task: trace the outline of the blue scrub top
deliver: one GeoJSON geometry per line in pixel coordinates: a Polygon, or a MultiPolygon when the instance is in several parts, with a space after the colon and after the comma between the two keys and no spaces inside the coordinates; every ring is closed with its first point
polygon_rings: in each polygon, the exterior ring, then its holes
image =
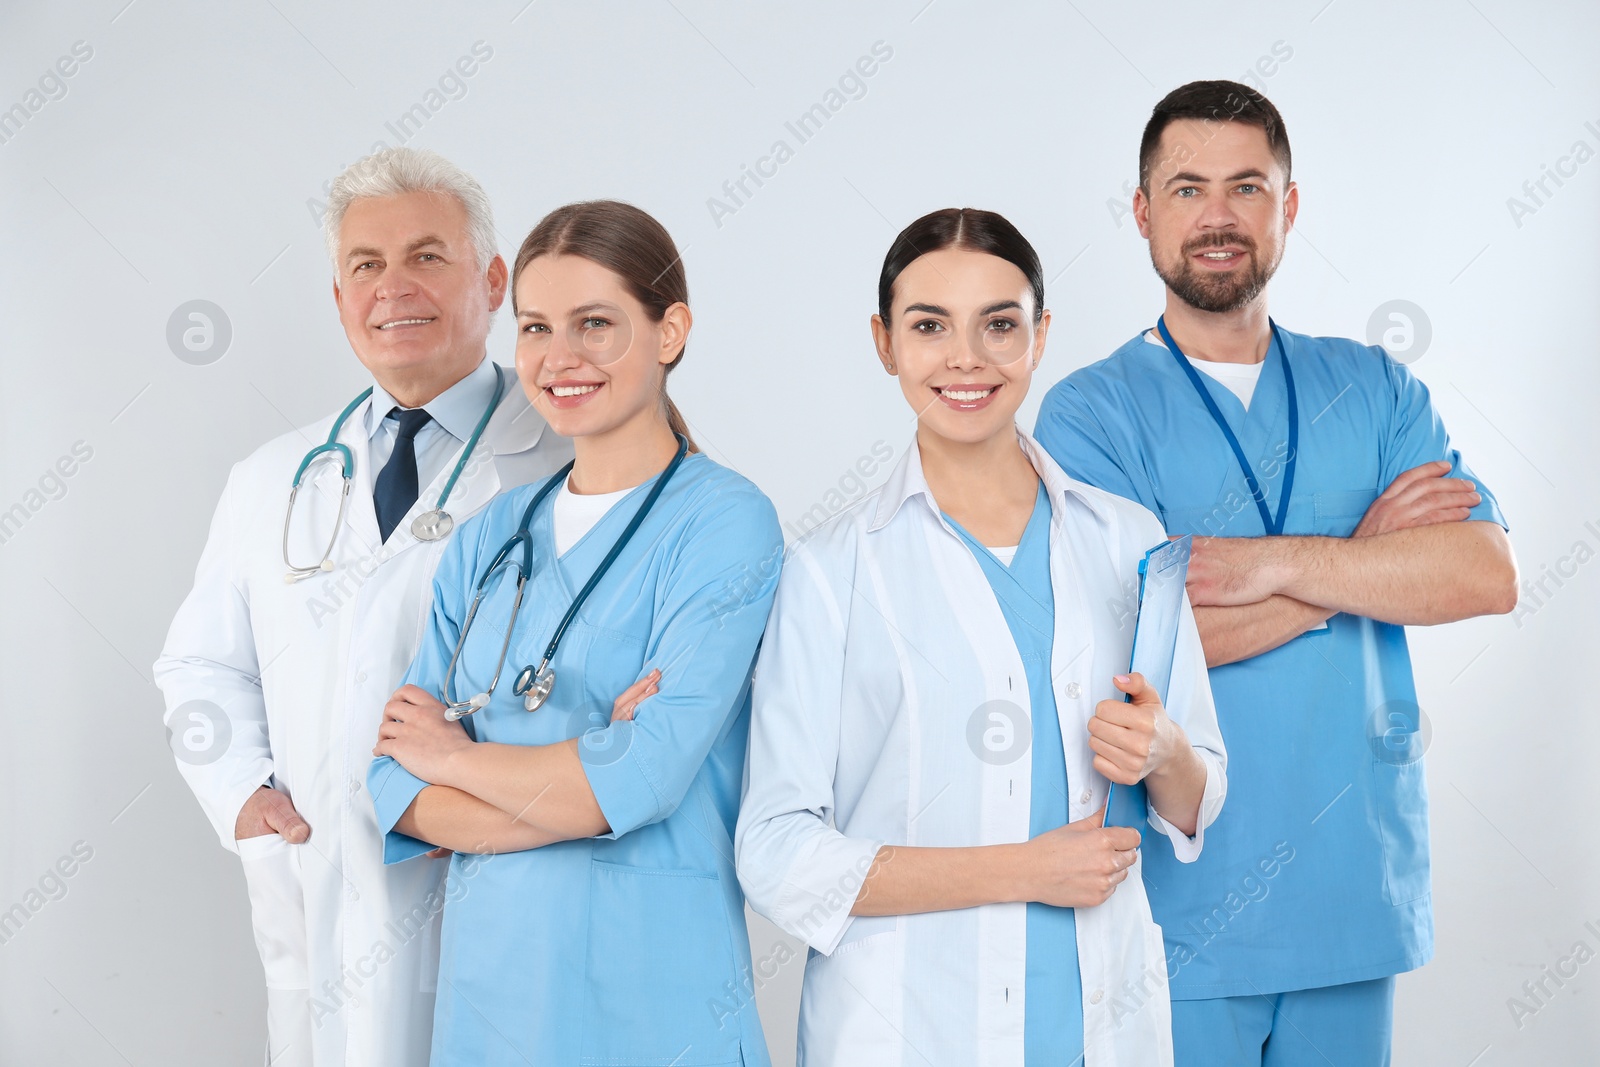
{"type": "MultiPolygon", "coordinates": [[[[481,741],[544,746],[580,735],[583,766],[611,833],[495,856],[453,855],[447,884],[431,1063],[441,1065],[612,1064],[769,1064],[755,1004],[750,951],[732,847],[748,732],[750,676],[781,566],[782,537],[773,507],[754,485],[698,453],[687,456],[639,529],[568,629],[553,663],[559,680],[545,707],[530,715],[511,690],[522,664],[537,663],[562,614],[633,516],[654,480],[626,495],[565,555],[556,560],[549,501],[533,519],[534,564],[499,685],[489,706],[464,721],[481,741]],[[658,694],[642,704],[632,722],[610,723],[613,698],[654,666],[663,671],[658,694]]],[[[505,492],[459,529],[436,571],[432,617],[406,681],[437,695],[480,572],[511,534],[538,484],[505,492]]],[[[510,613],[514,581],[508,574],[482,602],[452,686],[460,698],[488,685],[510,613]]],[[[392,829],[425,784],[385,756],[374,761],[368,777],[389,862],[403,861],[431,847],[392,829]]]]}
{"type": "MultiPolygon", "coordinates": [[[[1163,850],[1145,850],[1144,873],[1154,918],[1164,928],[1172,998],[1197,999],[1279,992],[1373,979],[1422,966],[1433,951],[1424,745],[1404,627],[1339,613],[1328,623],[1260,656],[1211,670],[1210,678],[1229,761],[1229,796],[1197,862],[1183,866],[1163,850]]],[[[1232,451],[1171,352],[1139,335],[1104,360],[1077,371],[1051,389],[1043,403],[1034,435],[1072,476],[1139,502],[1157,514],[1171,535],[1259,537],[1266,531],[1232,451]]],[[[1470,517],[1506,525],[1494,497],[1453,448],[1423,383],[1379,348],[1281,331],[1299,399],[1299,455],[1284,534],[1348,537],[1378,494],[1400,473],[1443,458],[1484,497],[1470,517]]],[[[1287,453],[1287,393],[1280,359],[1270,351],[1248,411],[1231,391],[1204,374],[1200,379],[1231,426],[1276,514],[1287,453]]]]}
{"type": "MultiPolygon", "coordinates": [[[[954,520],[944,516],[971,549],[993,589],[1024,666],[1030,696],[1031,746],[1030,838],[1069,822],[1069,793],[1062,736],[1051,676],[1051,654],[1054,632],[1054,604],[1049,566],[1049,529],[1051,512],[1048,495],[1041,481],[1032,514],[1009,568],[954,520]]],[[[1026,915],[1025,1062],[1029,1067],[1076,1063],[1084,1053],[1084,1033],[1081,978],[1079,970],[1074,910],[1030,901],[1026,915]]]]}

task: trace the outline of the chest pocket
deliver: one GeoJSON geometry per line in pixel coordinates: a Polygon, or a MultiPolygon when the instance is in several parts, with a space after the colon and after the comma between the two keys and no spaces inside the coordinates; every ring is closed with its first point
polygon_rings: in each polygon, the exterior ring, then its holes
{"type": "Polygon", "coordinates": [[[1315,493],[1313,497],[1313,529],[1320,535],[1346,537],[1351,535],[1380,492],[1375,488],[1364,489],[1324,491],[1315,493]]]}

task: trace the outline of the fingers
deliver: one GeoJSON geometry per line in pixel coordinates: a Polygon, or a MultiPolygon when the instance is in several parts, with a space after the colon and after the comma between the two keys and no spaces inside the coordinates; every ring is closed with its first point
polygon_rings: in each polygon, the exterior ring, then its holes
{"type": "Polygon", "coordinates": [[[1135,704],[1161,703],[1159,696],[1148,683],[1142,674],[1135,672],[1130,674],[1113,676],[1113,683],[1119,690],[1131,696],[1135,704]]]}
{"type": "Polygon", "coordinates": [[[1406,522],[1405,528],[1417,528],[1432,525],[1464,521],[1471,517],[1471,508],[1466,506],[1444,508],[1427,512],[1406,522]]]}
{"type": "Polygon", "coordinates": [[[452,849],[444,847],[440,847],[423,854],[428,858],[444,858],[452,855],[452,849]]]}
{"type": "Polygon", "coordinates": [[[1148,711],[1121,701],[1106,700],[1097,705],[1096,712],[1090,719],[1087,725],[1090,734],[1112,742],[1118,742],[1129,733],[1138,730],[1140,726],[1150,722],[1151,717],[1148,711]]]}
{"type": "Polygon", "coordinates": [[[436,713],[442,716],[445,706],[437,697],[415,685],[405,685],[395,692],[385,707],[385,716],[402,721],[407,714],[416,715],[419,711],[436,713]]]}
{"type": "Polygon", "coordinates": [[[1099,809],[1082,819],[1067,823],[1062,829],[1078,832],[1100,829],[1103,822],[1105,808],[1103,804],[1099,809]]]}
{"type": "Polygon", "coordinates": [[[1447,461],[1439,460],[1423,464],[1403,472],[1394,479],[1380,497],[1392,499],[1409,487],[1428,478],[1437,478],[1448,472],[1452,467],[1447,461]]]}
{"type": "Polygon", "coordinates": [[[1151,713],[1135,705],[1106,702],[1112,706],[1103,713],[1099,711],[1088,723],[1091,750],[1114,760],[1129,770],[1138,771],[1144,767],[1154,747],[1155,723],[1151,713]]]}
{"type": "Polygon", "coordinates": [[[414,710],[418,705],[403,699],[398,693],[385,704],[384,715],[385,721],[403,722],[406,714],[414,710]]]}
{"type": "Polygon", "coordinates": [[[1098,752],[1092,762],[1093,768],[1108,780],[1118,784],[1129,785],[1135,784],[1142,778],[1138,770],[1123,766],[1121,762],[1115,761],[1113,757],[1121,755],[1120,750],[1112,750],[1110,756],[1102,748],[1110,748],[1092,737],[1089,746],[1098,752]]]}
{"type": "Polygon", "coordinates": [[[1123,852],[1136,850],[1141,842],[1141,835],[1137,829],[1125,827],[1114,826],[1103,829],[1108,843],[1115,850],[1123,852]]]}
{"type": "Polygon", "coordinates": [[[632,685],[614,700],[612,721],[631,720],[639,703],[658,692],[658,683],[662,675],[660,669],[654,669],[632,685]]]}
{"type": "Polygon", "coordinates": [[[1442,479],[1414,484],[1391,501],[1396,507],[1415,508],[1435,506],[1444,501],[1474,505],[1482,499],[1477,495],[1475,483],[1464,479],[1442,479]]]}
{"type": "Polygon", "coordinates": [[[292,803],[285,794],[275,791],[265,804],[263,815],[265,822],[286,841],[293,844],[303,843],[310,835],[310,827],[295,809],[292,803]]]}

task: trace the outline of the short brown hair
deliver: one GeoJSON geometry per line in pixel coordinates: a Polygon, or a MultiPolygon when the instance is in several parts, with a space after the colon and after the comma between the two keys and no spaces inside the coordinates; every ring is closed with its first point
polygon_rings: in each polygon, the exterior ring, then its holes
{"type": "Polygon", "coordinates": [[[1238,121],[1261,128],[1276,159],[1282,165],[1287,180],[1291,172],[1291,149],[1281,114],[1267,98],[1256,90],[1237,82],[1222,80],[1190,82],[1174,90],[1157,103],[1144,129],[1139,152],[1139,183],[1148,195],[1151,172],[1156,165],[1161,138],[1167,126],[1179,119],[1207,121],[1238,121]]]}

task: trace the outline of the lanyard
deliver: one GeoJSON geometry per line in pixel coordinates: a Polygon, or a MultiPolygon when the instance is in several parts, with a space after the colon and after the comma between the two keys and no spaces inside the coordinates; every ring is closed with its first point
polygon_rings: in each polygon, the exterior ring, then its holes
{"type": "Polygon", "coordinates": [[[1269,319],[1274,345],[1278,353],[1283,371],[1288,404],[1288,454],[1284,466],[1284,476],[1276,518],[1272,516],[1266,504],[1265,494],[1253,472],[1236,437],[1201,379],[1199,372],[1192,366],[1168,331],[1163,316],[1158,319],[1157,328],[1168,349],[1200,397],[1214,421],[1225,437],[1246,480],[1267,534],[1275,537],[1283,533],[1291,496],[1298,453],[1298,415],[1296,391],[1291,370],[1278,326],[1269,319]]]}

